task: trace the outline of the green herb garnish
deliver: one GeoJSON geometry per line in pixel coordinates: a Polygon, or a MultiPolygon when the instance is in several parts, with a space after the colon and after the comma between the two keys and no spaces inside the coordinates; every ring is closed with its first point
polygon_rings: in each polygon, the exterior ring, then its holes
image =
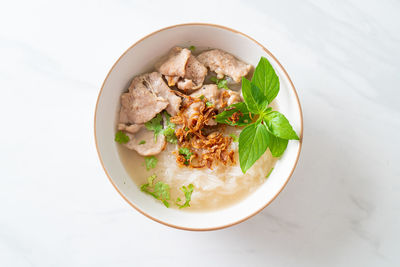
{"type": "Polygon", "coordinates": [[[155,156],[147,156],[149,157],[145,157],[145,163],[147,172],[148,171],[151,169],[155,168],[157,164],[158,160],[155,156]]]}
{"type": "Polygon", "coordinates": [[[212,80],[215,84],[216,82],[216,84],[219,89],[223,88],[227,90],[229,89],[227,85],[227,80],[225,79],[218,79],[218,78],[214,76],[215,77],[211,77],[211,82],[212,80]]]}
{"type": "Polygon", "coordinates": [[[202,100],[206,97],[204,95],[200,95],[199,99],[200,97],[200,100],[202,100]]]}
{"type": "Polygon", "coordinates": [[[130,140],[129,136],[127,136],[123,131],[119,131],[115,133],[115,138],[114,140],[119,143],[122,144],[128,143],[130,140]]]}
{"type": "Polygon", "coordinates": [[[269,148],[271,152],[271,154],[275,157],[279,157],[283,154],[286,149],[288,144],[288,140],[277,137],[272,134],[270,134],[270,143],[269,148]]]}
{"type": "Polygon", "coordinates": [[[192,53],[193,52],[196,50],[196,47],[192,45],[190,46],[189,47],[189,51],[190,49],[192,53]]]}
{"type": "Polygon", "coordinates": [[[154,180],[155,180],[157,176],[155,174],[149,177],[148,178],[148,183],[142,185],[140,189],[144,192],[163,202],[163,204],[167,207],[171,206],[169,205],[171,204],[167,201],[170,200],[170,187],[169,185],[165,183],[160,181],[154,184],[154,180]]]}
{"type": "Polygon", "coordinates": [[[262,156],[268,147],[269,141],[269,135],[263,123],[259,121],[245,127],[240,134],[239,139],[239,160],[242,171],[244,173],[262,156]]]}
{"type": "Polygon", "coordinates": [[[186,165],[190,164],[189,163],[190,158],[193,154],[190,150],[190,149],[185,147],[181,147],[179,150],[179,154],[184,156],[184,157],[186,161],[183,163],[186,165]]]}
{"type": "Polygon", "coordinates": [[[252,121],[247,106],[244,102],[240,102],[230,106],[224,111],[218,114],[215,119],[216,122],[226,124],[233,126],[245,126],[249,124],[252,121]],[[234,122],[229,119],[235,114],[233,113],[238,113],[240,114],[239,119],[238,121],[234,122]]]}
{"type": "Polygon", "coordinates": [[[163,135],[166,137],[167,142],[169,142],[175,144],[177,143],[177,138],[175,134],[175,124],[170,122],[170,118],[171,116],[166,112],[164,112],[164,117],[166,121],[166,128],[162,130],[163,135]]]}
{"type": "Polygon", "coordinates": [[[268,179],[266,178],[270,178],[269,177],[272,172],[274,168],[273,166],[270,171],[268,173],[265,178],[268,179]]]}
{"type": "Polygon", "coordinates": [[[291,140],[298,140],[299,138],[294,130],[285,116],[277,111],[271,111],[264,115],[264,121],[268,129],[273,135],[282,139],[291,140]]]}
{"type": "Polygon", "coordinates": [[[213,103],[208,101],[206,103],[207,108],[208,107],[214,106],[213,105],[213,103]]]}
{"type": "Polygon", "coordinates": [[[163,130],[163,133],[166,138],[166,141],[170,143],[177,144],[177,138],[175,134],[175,130],[172,128],[167,128],[163,130]]]}
{"type": "Polygon", "coordinates": [[[154,118],[149,121],[145,123],[145,127],[149,130],[154,132],[155,141],[157,141],[157,136],[161,133],[163,128],[161,124],[162,117],[160,112],[154,118]]]}
{"type": "Polygon", "coordinates": [[[252,80],[250,81],[243,77],[242,80],[242,92],[247,111],[242,104],[236,104],[229,107],[215,118],[217,122],[232,125],[244,126],[249,123],[241,132],[239,138],[239,159],[242,172],[245,173],[264,153],[269,148],[273,157],[278,157],[283,154],[288,144],[288,140],[299,140],[298,136],[285,116],[277,111],[273,111],[268,106],[274,99],[277,95],[279,91],[279,79],[269,61],[262,56],[254,72],[252,80]],[[243,114],[235,124],[228,119],[236,110],[240,110],[243,114]]]}
{"type": "Polygon", "coordinates": [[[141,140],[139,143],[139,145],[145,144],[147,142],[145,140],[141,140]]]}
{"type": "Polygon", "coordinates": [[[181,205],[177,202],[180,202],[181,200],[178,196],[176,203],[176,204],[181,210],[181,208],[190,207],[191,196],[193,192],[194,188],[193,184],[189,184],[187,187],[183,185],[181,189],[185,196],[186,201],[185,202],[185,203],[181,205]]]}
{"type": "Polygon", "coordinates": [[[230,138],[231,136],[233,140],[233,142],[238,142],[238,137],[234,134],[229,134],[230,138]]]}

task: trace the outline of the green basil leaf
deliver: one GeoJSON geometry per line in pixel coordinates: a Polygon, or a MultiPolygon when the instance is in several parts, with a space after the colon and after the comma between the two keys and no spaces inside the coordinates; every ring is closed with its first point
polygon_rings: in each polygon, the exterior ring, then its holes
{"type": "Polygon", "coordinates": [[[277,111],[273,111],[268,113],[263,116],[263,119],[268,127],[268,130],[274,135],[283,139],[294,140],[299,140],[299,138],[295,131],[293,129],[286,117],[284,115],[277,111]]]}
{"type": "Polygon", "coordinates": [[[256,85],[245,78],[243,76],[242,81],[242,94],[249,111],[256,114],[259,114],[266,110],[269,102],[263,92],[256,85]]]}
{"type": "Polygon", "coordinates": [[[227,124],[233,126],[243,126],[247,125],[252,122],[251,117],[250,119],[249,111],[246,104],[243,102],[239,102],[228,107],[222,112],[215,117],[215,121],[219,123],[227,124]],[[239,117],[238,121],[234,123],[230,120],[228,119],[232,117],[232,115],[237,112],[239,112],[244,115],[239,117]]]}
{"type": "Polygon", "coordinates": [[[280,84],[279,83],[279,79],[274,70],[272,66],[269,62],[265,57],[261,57],[260,61],[255,69],[251,82],[261,89],[264,95],[266,96],[268,103],[271,103],[276,96],[278,95],[279,91],[280,84]]]}
{"type": "Polygon", "coordinates": [[[238,137],[234,134],[230,134],[228,135],[232,138],[233,142],[238,142],[238,137]]]}
{"type": "Polygon", "coordinates": [[[284,152],[286,149],[288,144],[288,140],[277,137],[270,133],[269,132],[270,141],[269,148],[272,155],[272,156],[276,157],[280,157],[284,152]]]}
{"type": "Polygon", "coordinates": [[[258,122],[251,124],[244,128],[240,134],[239,139],[239,156],[240,166],[243,173],[245,173],[264,153],[268,147],[269,143],[269,134],[264,124],[259,121],[258,122]]]}

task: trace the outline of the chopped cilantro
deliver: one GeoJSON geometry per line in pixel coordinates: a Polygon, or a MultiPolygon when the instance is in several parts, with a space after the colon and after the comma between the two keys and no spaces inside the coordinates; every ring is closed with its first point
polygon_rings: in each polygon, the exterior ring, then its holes
{"type": "Polygon", "coordinates": [[[175,124],[170,122],[171,115],[167,112],[165,110],[164,113],[163,112],[166,122],[166,127],[171,128],[175,128],[175,124]]]}
{"type": "Polygon", "coordinates": [[[156,183],[153,186],[153,183],[157,176],[155,174],[149,177],[148,178],[148,182],[147,184],[143,184],[140,189],[144,192],[163,202],[163,204],[167,207],[171,206],[170,205],[168,201],[169,199],[170,201],[170,189],[169,185],[165,183],[160,181],[156,183]]]}
{"type": "Polygon", "coordinates": [[[154,174],[148,177],[148,182],[149,186],[152,186],[153,185],[153,181],[157,178],[156,174],[154,174]]]}
{"type": "MultiPolygon", "coordinates": [[[[170,199],[170,187],[169,185],[164,183],[160,181],[154,185],[154,193],[158,199],[160,199],[164,201],[170,199]]],[[[170,204],[166,205],[168,207],[169,205],[170,204]]],[[[164,203],[165,205],[165,202],[164,203]]]]}
{"type": "Polygon", "coordinates": [[[166,138],[167,142],[175,144],[177,144],[177,138],[175,134],[175,130],[172,128],[167,128],[163,130],[163,133],[166,138]]]}
{"type": "Polygon", "coordinates": [[[202,100],[205,98],[204,95],[201,95],[199,98],[202,100]]]}
{"type": "Polygon", "coordinates": [[[186,147],[181,147],[179,150],[179,154],[185,156],[183,157],[187,160],[183,163],[186,165],[190,164],[189,163],[190,158],[193,154],[194,153],[190,152],[190,149],[186,147]]]}
{"type": "Polygon", "coordinates": [[[217,77],[214,76],[210,78],[211,81],[217,83],[218,83],[218,81],[217,77]]]}
{"type": "Polygon", "coordinates": [[[213,103],[208,101],[206,102],[206,106],[210,107],[213,106],[213,103]]]}
{"type": "Polygon", "coordinates": [[[189,131],[189,128],[188,127],[184,127],[186,128],[183,130],[188,131],[189,131]]]}
{"type": "Polygon", "coordinates": [[[227,85],[227,80],[223,79],[219,81],[217,85],[219,89],[220,88],[223,88],[227,90],[229,89],[227,85]]]}
{"type": "Polygon", "coordinates": [[[235,134],[229,134],[230,138],[231,136],[233,140],[233,142],[238,142],[239,139],[238,138],[235,134]]]}
{"type": "Polygon", "coordinates": [[[274,168],[273,166],[270,171],[268,173],[265,178],[268,179],[266,178],[270,178],[269,177],[272,172],[274,168]]]}
{"type": "Polygon", "coordinates": [[[154,131],[155,141],[157,141],[157,137],[162,131],[162,127],[161,122],[162,118],[160,113],[155,116],[157,117],[155,117],[149,121],[145,123],[145,126],[148,130],[153,131],[154,131]]]}
{"type": "Polygon", "coordinates": [[[119,131],[115,134],[115,138],[114,140],[119,143],[122,144],[128,143],[130,139],[123,131],[119,131]]]}
{"type": "Polygon", "coordinates": [[[223,88],[227,90],[229,89],[227,85],[227,80],[225,79],[217,79],[217,77],[213,76],[215,77],[211,77],[211,82],[212,80],[215,84],[216,82],[216,84],[219,89],[223,88]]]}
{"type": "Polygon", "coordinates": [[[185,202],[185,203],[181,205],[177,202],[179,202],[182,200],[179,198],[177,198],[176,204],[181,210],[181,208],[190,207],[191,196],[193,192],[194,187],[193,184],[189,184],[187,187],[183,185],[181,189],[185,196],[186,201],[185,202]]]}
{"type": "Polygon", "coordinates": [[[193,52],[196,50],[196,47],[192,45],[189,47],[189,51],[190,49],[192,53],[193,52]]]}
{"type": "Polygon", "coordinates": [[[145,144],[147,142],[145,140],[141,140],[139,143],[139,145],[145,144]]]}
{"type": "Polygon", "coordinates": [[[166,128],[162,130],[163,135],[166,137],[167,142],[169,142],[175,144],[177,143],[177,136],[176,138],[174,127],[175,129],[175,124],[170,122],[170,118],[171,116],[166,112],[164,112],[164,117],[166,124],[166,128]]]}
{"type": "Polygon", "coordinates": [[[155,156],[147,156],[149,157],[145,157],[146,170],[149,171],[151,169],[155,168],[157,164],[158,160],[155,156]]]}

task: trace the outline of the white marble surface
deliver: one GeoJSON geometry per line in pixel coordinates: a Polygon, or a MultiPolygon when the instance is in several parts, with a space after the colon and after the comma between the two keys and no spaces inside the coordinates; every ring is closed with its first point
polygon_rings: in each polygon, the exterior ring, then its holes
{"type": "Polygon", "coordinates": [[[72,1],[0,1],[0,110],[2,126],[0,133],[0,266],[293,266],[400,266],[400,166],[399,162],[400,100],[399,84],[400,80],[400,1],[202,1],[202,5],[186,1],[121,1],[72,1]],[[96,154],[93,135],[93,116],[96,98],[103,79],[118,56],[134,42],[148,33],[168,25],[194,21],[217,23],[235,28],[252,36],[270,49],[287,69],[297,87],[304,111],[304,146],[298,167],[287,187],[269,207],[245,223],[223,230],[211,232],[188,232],[169,228],[149,220],[131,208],[112,187],[102,170],[96,154]]]}

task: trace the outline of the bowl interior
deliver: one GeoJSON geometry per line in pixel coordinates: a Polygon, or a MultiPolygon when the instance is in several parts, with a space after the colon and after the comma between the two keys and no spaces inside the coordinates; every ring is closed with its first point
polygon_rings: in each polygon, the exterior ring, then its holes
{"type": "Polygon", "coordinates": [[[230,225],[243,220],[256,213],[272,201],[288,181],[296,165],[301,146],[301,141],[291,141],[282,157],[276,164],[274,170],[266,182],[247,198],[233,206],[221,210],[208,212],[188,212],[166,208],[149,196],[141,192],[138,187],[128,175],[119,159],[116,142],[114,142],[115,127],[120,104],[120,95],[128,86],[134,76],[151,70],[159,57],[166,54],[173,46],[189,46],[219,48],[231,53],[240,59],[255,66],[262,55],[271,62],[280,80],[280,91],[276,100],[280,111],[287,117],[297,133],[302,134],[302,121],[300,105],[295,91],[286,73],[277,61],[261,46],[251,39],[239,33],[229,29],[212,25],[189,24],[175,26],[161,30],[146,37],[128,49],[115,64],[106,79],[101,90],[96,108],[95,125],[95,133],[97,149],[104,168],[114,186],[129,203],[143,213],[155,220],[174,227],[196,230],[214,229],[230,225]]]}

